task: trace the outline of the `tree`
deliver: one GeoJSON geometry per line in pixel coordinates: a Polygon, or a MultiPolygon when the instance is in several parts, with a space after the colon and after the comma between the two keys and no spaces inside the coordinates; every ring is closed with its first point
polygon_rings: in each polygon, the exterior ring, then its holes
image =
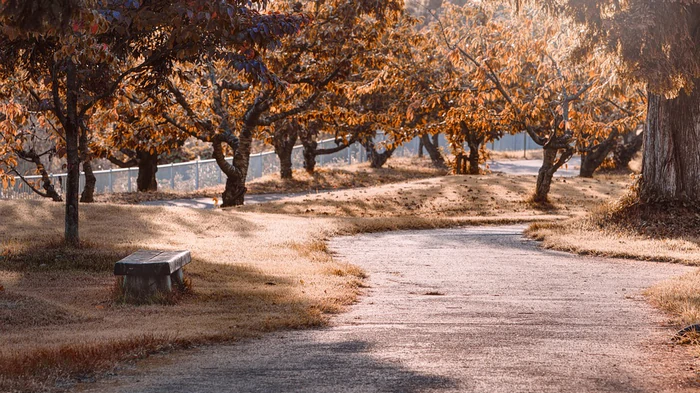
{"type": "MultiPolygon", "coordinates": [[[[252,140],[259,126],[270,126],[304,110],[318,97],[317,93],[310,94],[297,106],[280,112],[272,113],[274,103],[286,88],[286,84],[265,68],[258,73],[247,76],[253,81],[258,83],[257,87],[244,81],[245,74],[232,69],[224,62],[216,62],[211,59],[202,67],[197,67],[192,64],[183,64],[174,77],[167,81],[165,90],[159,95],[164,107],[162,111],[164,120],[182,131],[213,145],[213,155],[219,167],[227,178],[222,198],[222,207],[243,205],[246,191],[245,185],[247,176],[252,140]],[[234,154],[231,164],[226,159],[227,149],[234,154]]],[[[328,84],[334,75],[329,75],[325,80],[313,83],[328,84]]]]}
{"type": "MultiPolygon", "coordinates": [[[[575,130],[576,148],[581,154],[580,177],[592,177],[596,169],[601,166],[615,148],[620,144],[619,140],[629,135],[634,135],[639,125],[645,117],[646,109],[644,97],[635,86],[617,89],[604,88],[610,92],[603,92],[600,98],[594,102],[587,101],[577,108],[581,113],[590,112],[585,116],[578,116],[572,120],[572,126],[575,130]]],[[[629,161],[624,163],[625,167],[629,161]]]]}
{"type": "Polygon", "coordinates": [[[387,64],[386,55],[381,49],[391,30],[403,15],[403,2],[395,0],[367,1],[334,0],[323,2],[310,2],[303,8],[312,18],[312,23],[303,30],[302,34],[285,40],[280,51],[270,52],[269,63],[278,76],[289,84],[290,88],[284,91],[275,105],[284,108],[299,102],[311,92],[317,96],[314,102],[296,115],[293,121],[273,125],[266,133],[280,156],[285,176],[291,176],[291,171],[286,170],[291,152],[293,135],[297,134],[304,148],[305,168],[309,173],[314,171],[316,156],[339,152],[359,140],[362,133],[373,133],[374,129],[369,124],[376,126],[381,122],[376,116],[370,119],[376,108],[370,108],[370,96],[355,93],[365,85],[371,83],[387,64]],[[317,137],[334,136],[337,142],[337,147],[318,149],[317,137]],[[278,125],[286,128],[286,132],[277,131],[278,125]]]}
{"type": "Polygon", "coordinates": [[[4,188],[15,182],[13,174],[20,178],[33,192],[42,197],[58,202],[62,201],[61,195],[56,191],[45,164],[58,155],[55,138],[31,113],[31,101],[25,104],[15,96],[11,85],[5,83],[0,89],[0,96],[3,100],[0,104],[0,166],[6,170],[0,169],[0,179],[4,188]],[[36,183],[30,181],[25,177],[26,171],[22,169],[21,162],[34,168],[34,172],[41,176],[41,190],[36,183]]]}
{"type": "Polygon", "coordinates": [[[642,201],[653,202],[683,201],[696,203],[700,202],[700,141],[700,46],[700,0],[675,0],[663,2],[648,0],[636,0],[625,2],[610,0],[550,0],[545,3],[550,10],[569,16],[577,23],[585,27],[579,52],[584,53],[602,47],[619,60],[618,72],[626,81],[636,81],[647,84],[649,91],[648,112],[644,134],[644,150],[642,176],[639,188],[639,196],[642,201]]]}
{"type": "Polygon", "coordinates": [[[261,14],[250,5],[243,5],[236,1],[219,1],[191,0],[186,2],[123,0],[94,1],[64,0],[58,2],[35,0],[24,2],[10,0],[0,4],[0,77],[6,79],[21,71],[28,76],[19,83],[25,95],[34,98],[38,104],[48,103],[44,116],[56,129],[65,144],[67,163],[65,240],[68,245],[79,246],[78,202],[79,164],[87,158],[87,143],[92,132],[87,121],[98,107],[109,104],[119,90],[129,83],[139,83],[150,89],[168,73],[176,60],[198,59],[212,48],[227,47],[228,51],[219,54],[240,69],[254,71],[255,50],[277,40],[280,35],[297,31],[306,18],[282,14],[261,14]]]}
{"type": "Polygon", "coordinates": [[[136,182],[138,192],[157,191],[158,186],[156,176],[158,170],[159,156],[170,154],[183,146],[189,135],[164,120],[158,121],[160,114],[154,100],[150,99],[147,92],[139,91],[137,86],[131,85],[125,87],[115,100],[112,106],[98,112],[93,116],[98,124],[102,125],[101,129],[96,126],[97,131],[93,133],[90,150],[98,157],[108,159],[112,164],[122,168],[139,167],[136,182]]]}
{"type": "Polygon", "coordinates": [[[613,169],[618,170],[630,170],[629,165],[633,158],[641,151],[643,143],[643,133],[639,129],[635,130],[632,130],[618,138],[618,142],[613,149],[612,154],[613,154],[612,161],[613,169]]]}
{"type": "Polygon", "coordinates": [[[274,133],[271,138],[270,142],[273,146],[274,150],[280,161],[280,178],[289,180],[293,178],[293,163],[292,156],[294,147],[298,139],[298,135],[299,125],[295,123],[294,119],[288,120],[283,120],[275,124],[274,125],[274,133]]]}
{"type": "MultiPolygon", "coordinates": [[[[471,111],[482,109],[483,116],[476,116],[476,121],[485,121],[490,118],[493,125],[481,127],[485,130],[497,130],[499,126],[509,125],[526,132],[543,150],[543,163],[538,174],[533,201],[540,203],[546,202],[554,173],[567,162],[574,153],[574,145],[577,135],[583,135],[578,125],[591,124],[595,110],[588,110],[601,94],[605,75],[600,74],[593,53],[575,63],[570,60],[571,54],[568,49],[575,38],[569,29],[557,20],[542,17],[531,9],[512,16],[504,6],[467,3],[464,7],[447,7],[444,18],[450,22],[444,22],[436,15],[437,33],[450,51],[452,61],[459,67],[472,67],[470,75],[476,92],[471,111]]],[[[456,119],[458,123],[464,120],[464,112],[452,111],[461,115],[456,119]]],[[[612,127],[601,127],[608,130],[612,127]]]]}

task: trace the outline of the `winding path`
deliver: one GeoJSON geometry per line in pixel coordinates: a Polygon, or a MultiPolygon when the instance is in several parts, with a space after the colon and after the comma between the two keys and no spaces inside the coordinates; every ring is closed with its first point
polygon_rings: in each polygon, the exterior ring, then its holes
{"type": "Polygon", "coordinates": [[[276,333],[236,345],[201,348],[144,361],[136,367],[106,381],[81,386],[79,391],[104,392],[659,392],[692,391],[683,381],[687,378],[687,349],[667,346],[670,331],[660,326],[665,318],[646,304],[640,292],[657,281],[692,270],[678,265],[581,257],[538,249],[535,243],[522,238],[520,226],[424,231],[408,231],[339,238],[331,242],[332,249],[349,262],[362,266],[370,274],[368,295],[325,329],[276,333]]]}

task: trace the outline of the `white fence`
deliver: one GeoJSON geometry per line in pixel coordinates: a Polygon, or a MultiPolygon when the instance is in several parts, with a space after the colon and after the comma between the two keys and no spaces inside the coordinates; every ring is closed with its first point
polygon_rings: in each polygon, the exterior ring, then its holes
{"type": "MultiPolygon", "coordinates": [[[[226,178],[220,170],[214,159],[159,165],[156,176],[159,190],[185,192],[203,189],[225,183],[226,178]]],[[[95,193],[131,192],[136,190],[137,167],[94,171],[97,182],[95,193]]],[[[318,166],[333,166],[353,164],[367,161],[366,151],[358,142],[341,151],[333,154],[316,156],[318,166]]],[[[280,164],[274,150],[251,155],[247,179],[249,181],[280,171],[280,164]]],[[[31,199],[40,198],[21,179],[17,178],[14,186],[4,190],[0,187],[0,198],[19,199],[31,199]]],[[[525,139],[521,135],[507,136],[490,146],[496,150],[522,150],[525,139]]],[[[397,148],[393,155],[395,157],[413,157],[418,155],[419,139],[415,139],[397,148]]],[[[52,181],[59,194],[63,194],[67,174],[51,174],[52,181]]],[[[292,160],[294,169],[302,168],[303,164],[302,146],[296,146],[293,151],[292,160]]],[[[331,148],[336,147],[334,139],[320,141],[317,148],[331,148]]],[[[36,184],[36,188],[40,189],[40,176],[24,176],[28,180],[36,184]]],[[[439,145],[443,148],[447,146],[444,136],[440,134],[439,145]]],[[[80,175],[80,190],[84,185],[84,173],[80,175]]],[[[384,140],[383,135],[379,135],[378,141],[384,140]]],[[[533,148],[528,143],[526,148],[533,148]]]]}

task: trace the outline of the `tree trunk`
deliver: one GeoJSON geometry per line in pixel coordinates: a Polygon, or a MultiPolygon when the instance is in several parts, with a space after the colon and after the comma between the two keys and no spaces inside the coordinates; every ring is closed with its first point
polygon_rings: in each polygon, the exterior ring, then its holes
{"type": "MultiPolygon", "coordinates": [[[[65,222],[65,243],[70,246],[76,247],[80,246],[79,225],[79,190],[80,168],[79,138],[80,130],[78,115],[78,86],[75,65],[69,61],[66,70],[66,110],[62,125],[65,133],[67,164],[66,195],[65,222]]],[[[54,79],[51,83],[58,84],[58,80],[54,79]]]]}
{"type": "Polygon", "coordinates": [[[249,164],[252,141],[252,129],[249,127],[243,127],[240,136],[240,145],[234,157],[234,164],[239,172],[239,177],[227,180],[226,188],[223,195],[224,202],[223,206],[239,206],[244,204],[244,199],[247,189],[245,185],[246,183],[249,164]]]}
{"type": "MultiPolygon", "coordinates": [[[[252,129],[254,125],[245,124],[242,128],[239,137],[234,136],[227,127],[225,132],[221,134],[217,134],[213,139],[213,155],[218,165],[227,177],[224,191],[222,194],[222,207],[239,206],[244,205],[244,199],[247,189],[245,185],[247,177],[252,140],[252,129]],[[233,165],[229,164],[225,159],[222,143],[228,144],[234,152],[233,165]]],[[[255,120],[249,120],[246,122],[254,124],[255,120]]]]}
{"type": "Polygon", "coordinates": [[[83,165],[83,170],[85,174],[85,183],[83,191],[80,198],[80,202],[85,203],[93,203],[96,183],[96,178],[93,172],[91,164],[91,160],[85,160],[82,165],[83,165]]]}
{"type": "Polygon", "coordinates": [[[424,147],[422,139],[423,138],[419,138],[418,154],[418,158],[423,158],[424,156],[424,147]]]}
{"type": "Polygon", "coordinates": [[[149,151],[144,150],[142,151],[137,151],[137,158],[139,171],[137,177],[137,190],[140,192],[150,192],[148,191],[156,192],[158,187],[156,175],[158,170],[158,153],[152,153],[149,151]]]}
{"type": "Polygon", "coordinates": [[[370,167],[376,169],[382,168],[383,166],[391,156],[395,150],[395,147],[390,149],[386,149],[380,153],[376,150],[374,142],[368,138],[364,145],[365,149],[369,155],[370,167]]]}
{"type": "Polygon", "coordinates": [[[468,164],[469,162],[468,174],[477,175],[480,173],[479,163],[480,159],[480,149],[485,140],[486,136],[471,129],[467,126],[465,122],[460,122],[460,126],[461,132],[469,148],[468,164]]]}
{"type": "Polygon", "coordinates": [[[621,141],[617,143],[613,150],[613,164],[615,169],[629,169],[629,164],[636,154],[641,150],[643,142],[643,132],[637,135],[633,131],[630,136],[623,137],[621,141]]]}
{"type": "Polygon", "coordinates": [[[275,128],[275,132],[273,138],[273,145],[275,152],[279,159],[280,163],[280,175],[282,179],[291,180],[293,177],[293,167],[292,158],[293,150],[298,138],[298,132],[297,125],[292,122],[291,123],[281,124],[275,128]]]}
{"type": "Polygon", "coordinates": [[[316,162],[315,160],[317,156],[333,154],[337,153],[349,147],[356,142],[355,135],[348,141],[341,142],[340,140],[336,141],[337,146],[329,148],[321,149],[317,149],[318,143],[312,139],[307,139],[303,136],[299,139],[301,139],[303,147],[304,163],[304,169],[310,174],[314,173],[316,162]]]}
{"type": "Polygon", "coordinates": [[[293,180],[293,164],[292,160],[293,146],[291,148],[287,148],[280,150],[275,150],[279,158],[280,162],[280,175],[281,179],[288,180],[293,180]]]}
{"type": "Polygon", "coordinates": [[[318,143],[314,140],[316,139],[303,137],[301,139],[303,147],[303,166],[307,173],[312,174],[314,173],[316,164],[316,154],[318,143]]]}
{"type": "Polygon", "coordinates": [[[91,158],[89,150],[89,141],[88,130],[84,123],[81,123],[79,141],[79,148],[80,160],[83,166],[83,170],[85,174],[85,185],[80,197],[80,202],[85,203],[93,203],[95,190],[96,180],[91,164],[91,158]]]}
{"type": "Polygon", "coordinates": [[[560,149],[547,148],[543,148],[543,163],[538,173],[535,193],[532,200],[537,203],[548,203],[548,195],[550,190],[553,177],[556,171],[568,161],[573,154],[573,149],[563,150],[558,160],[557,155],[560,149]]]}
{"type": "Polygon", "coordinates": [[[467,157],[464,153],[460,152],[455,157],[455,166],[454,170],[455,174],[461,175],[469,173],[468,172],[467,165],[468,159],[467,161],[467,157]]]}
{"type": "Polygon", "coordinates": [[[480,173],[479,164],[480,159],[479,152],[480,146],[475,144],[476,145],[469,144],[470,151],[469,152],[469,158],[468,162],[469,164],[468,173],[472,175],[477,175],[480,173]]]}
{"type": "MultiPolygon", "coordinates": [[[[595,171],[600,164],[596,165],[598,160],[594,160],[591,153],[581,153],[581,164],[579,173],[579,177],[588,178],[592,178],[595,171]]],[[[602,164],[602,159],[599,163],[602,164]]]]}
{"type": "Polygon", "coordinates": [[[67,177],[66,182],[66,191],[65,196],[66,200],[65,219],[65,241],[67,245],[75,246],[79,246],[79,223],[78,216],[80,167],[80,162],[77,144],[78,140],[77,130],[70,131],[66,128],[67,177]]]}
{"type": "MultiPolygon", "coordinates": [[[[240,147],[243,141],[239,139],[229,131],[213,136],[213,155],[219,167],[227,178],[224,190],[222,194],[222,207],[238,206],[244,204],[244,197],[247,190],[245,186],[250,148],[250,139],[247,143],[247,155],[240,147]],[[230,164],[226,161],[224,151],[222,145],[225,143],[230,146],[234,153],[234,164],[230,164]],[[247,157],[238,157],[245,153],[247,157]],[[239,168],[238,164],[244,166],[239,168]]],[[[241,132],[243,138],[245,134],[241,132]]]]}
{"type": "Polygon", "coordinates": [[[581,177],[588,178],[592,178],[594,173],[602,164],[616,145],[617,137],[619,133],[616,131],[612,131],[608,137],[597,145],[591,147],[581,154],[581,163],[579,175],[581,177]]]}
{"type": "Polygon", "coordinates": [[[431,137],[427,134],[420,135],[423,144],[431,159],[434,166],[439,169],[447,169],[444,158],[438,148],[436,144],[431,141],[431,137]]]}
{"type": "Polygon", "coordinates": [[[236,178],[232,177],[227,177],[227,179],[224,192],[222,194],[222,207],[239,206],[244,205],[244,199],[247,189],[244,184],[245,183],[236,178]]]}
{"type": "Polygon", "coordinates": [[[671,99],[651,94],[649,98],[646,128],[644,132],[644,145],[642,179],[640,186],[640,199],[650,202],[662,202],[681,201],[700,203],[700,78],[695,81],[696,88],[690,93],[682,92],[677,98],[671,99]]]}
{"type": "Polygon", "coordinates": [[[56,190],[46,169],[41,160],[41,156],[32,150],[26,152],[22,150],[17,151],[18,156],[26,161],[34,163],[37,169],[42,178],[42,187],[45,191],[43,193],[35,188],[32,183],[27,181],[25,177],[18,172],[15,171],[20,177],[34,192],[43,197],[50,198],[56,202],[62,202],[63,200],[60,194],[56,190]]]}

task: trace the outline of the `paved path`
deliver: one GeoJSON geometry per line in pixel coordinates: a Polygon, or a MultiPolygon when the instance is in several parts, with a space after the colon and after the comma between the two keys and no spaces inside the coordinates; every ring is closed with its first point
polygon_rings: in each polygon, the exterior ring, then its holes
{"type": "Polygon", "coordinates": [[[91,392],[465,392],[641,392],[682,391],[675,382],[684,376],[679,359],[685,359],[685,349],[674,349],[662,343],[668,342],[669,331],[658,326],[663,318],[643,301],[640,292],[659,280],[692,270],[680,265],[589,258],[541,250],[521,236],[522,226],[396,232],[335,239],[330,246],[343,258],[362,267],[370,274],[368,295],[326,329],[276,333],[244,343],[185,351],[148,360],[118,376],[94,385],[85,385],[91,392]]]}
{"type": "MultiPolygon", "coordinates": [[[[542,160],[534,159],[521,159],[519,160],[510,160],[488,161],[489,169],[494,172],[501,172],[513,175],[537,175],[542,164],[542,160]]],[[[579,175],[579,169],[581,162],[580,156],[573,156],[568,162],[566,167],[562,167],[555,173],[554,177],[575,177],[579,175]]]]}

